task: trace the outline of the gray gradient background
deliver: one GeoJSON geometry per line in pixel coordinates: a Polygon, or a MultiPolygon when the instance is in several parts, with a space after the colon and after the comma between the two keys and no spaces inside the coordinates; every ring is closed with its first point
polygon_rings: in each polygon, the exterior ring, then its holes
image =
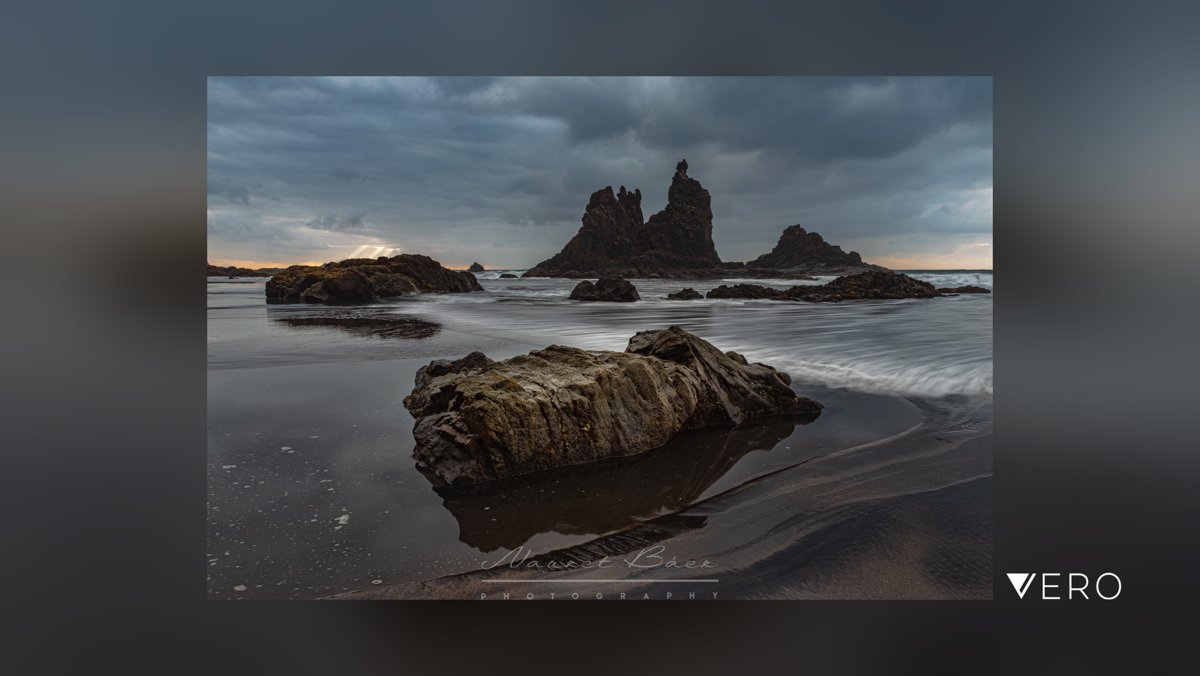
{"type": "Polygon", "coordinates": [[[51,672],[67,668],[308,670],[515,673],[551,668],[561,671],[795,671],[803,663],[818,673],[894,670],[936,659],[959,670],[1040,673],[1157,672],[1190,645],[1197,588],[1196,284],[1200,82],[1194,32],[1198,11],[1187,3],[949,3],[724,4],[691,1],[664,3],[409,2],[380,10],[358,3],[224,3],[30,3],[10,8],[0,27],[0,60],[6,71],[0,138],[3,175],[5,309],[3,414],[7,602],[16,627],[5,634],[7,673],[51,672]],[[198,267],[205,245],[205,77],[238,74],[969,74],[994,76],[995,251],[1003,288],[996,309],[996,600],[990,603],[750,603],[685,605],[205,603],[204,598],[204,314],[198,267]],[[1126,584],[1118,602],[1058,604],[1016,600],[1000,572],[1032,570],[1116,571],[1126,584]]]}

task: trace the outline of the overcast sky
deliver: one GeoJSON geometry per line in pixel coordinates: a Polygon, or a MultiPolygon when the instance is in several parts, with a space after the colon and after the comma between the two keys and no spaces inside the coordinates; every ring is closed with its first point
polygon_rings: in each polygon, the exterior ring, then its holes
{"type": "Polygon", "coordinates": [[[896,268],[992,267],[992,91],[990,78],[629,78],[218,78],[208,80],[208,258],[219,264],[275,265],[407,252],[428,254],[449,267],[463,267],[476,260],[491,268],[527,268],[557,252],[577,230],[590,193],[605,186],[641,188],[646,218],[663,207],[675,163],[686,157],[690,173],[712,193],[715,244],[723,260],[747,260],[771,250],[783,228],[796,222],[870,261],[896,268]]]}

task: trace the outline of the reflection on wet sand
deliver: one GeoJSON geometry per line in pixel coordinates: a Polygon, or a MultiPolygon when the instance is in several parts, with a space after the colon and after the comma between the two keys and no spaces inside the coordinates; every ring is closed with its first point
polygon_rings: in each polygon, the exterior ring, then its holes
{"type": "Polygon", "coordinates": [[[326,327],[333,328],[355,335],[394,339],[425,339],[437,335],[441,329],[441,324],[420,319],[381,312],[359,311],[333,311],[299,315],[290,312],[282,315],[270,316],[271,321],[281,323],[294,328],[326,327]]]}
{"type": "Polygon", "coordinates": [[[796,425],[812,422],[813,418],[777,418],[726,431],[708,429],[685,432],[663,447],[638,456],[559,469],[466,492],[459,489],[438,489],[444,505],[458,521],[461,542],[487,553],[499,549],[515,549],[540,533],[551,532],[578,535],[599,535],[621,529],[641,519],[679,510],[689,505],[745,455],[753,450],[769,450],[791,435],[796,425]]]}

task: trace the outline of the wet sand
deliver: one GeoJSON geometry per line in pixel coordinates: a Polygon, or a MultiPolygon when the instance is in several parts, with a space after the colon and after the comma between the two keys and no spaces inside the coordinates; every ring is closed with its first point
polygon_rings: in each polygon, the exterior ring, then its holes
{"type": "Polygon", "coordinates": [[[992,586],[991,435],[955,428],[952,414],[936,407],[924,407],[925,421],[893,438],[807,460],[747,482],[688,507],[582,545],[466,573],[417,583],[373,588],[333,597],[347,599],[534,599],[608,598],[622,599],[710,598],[725,599],[990,599],[992,586]],[[672,559],[704,566],[689,569],[664,565],[672,559]]]}

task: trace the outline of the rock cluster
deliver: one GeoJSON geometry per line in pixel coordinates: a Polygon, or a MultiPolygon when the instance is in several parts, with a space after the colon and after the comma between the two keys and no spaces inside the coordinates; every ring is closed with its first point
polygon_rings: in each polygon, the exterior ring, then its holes
{"type": "Polygon", "coordinates": [[[616,193],[610,185],[591,195],[578,232],[558,254],[527,271],[523,276],[581,278],[611,276],[631,278],[707,278],[736,276],[762,278],[814,279],[808,274],[836,274],[882,268],[864,263],[856,252],[847,253],[798,225],[787,227],[773,251],[749,263],[721,261],[713,241],[713,217],[710,194],[698,181],[688,175],[688,163],[684,160],[678,163],[669,189],[667,207],[643,222],[640,190],[627,191],[623,185],[616,193]]]}
{"type": "Polygon", "coordinates": [[[707,294],[708,298],[765,299],[816,302],[837,302],[850,300],[883,299],[932,298],[943,294],[930,284],[900,273],[873,270],[839,277],[823,285],[798,285],[785,289],[772,288],[754,284],[724,285],[714,288],[707,294]]]}
{"type": "Polygon", "coordinates": [[[634,285],[626,280],[619,278],[607,277],[600,279],[594,283],[586,280],[578,283],[569,296],[570,300],[616,302],[630,302],[640,300],[640,297],[634,285]]]}
{"type": "Polygon", "coordinates": [[[750,364],[737,353],[723,353],[705,341],[675,326],[662,330],[640,332],[631,338],[625,352],[588,351],[556,345],[496,363],[477,351],[457,361],[437,360],[417,371],[414,390],[403,402],[416,420],[414,431],[418,467],[438,486],[473,485],[565,466],[639,454],[661,446],[683,430],[712,426],[735,426],[752,419],[781,415],[817,416],[822,406],[793,392],[787,375],[763,364],[750,364]]]}
{"type": "Polygon", "coordinates": [[[560,253],[527,271],[525,277],[699,277],[712,276],[721,263],[712,238],[711,196],[698,181],[688,176],[686,160],[678,163],[668,194],[668,203],[664,209],[643,222],[640,189],[628,192],[623,185],[615,194],[611,185],[592,194],[583,216],[581,228],[560,253]]]}
{"type": "Polygon", "coordinates": [[[427,256],[411,254],[402,254],[390,258],[382,257],[375,259],[349,259],[320,266],[291,266],[273,276],[266,284],[267,303],[296,303],[353,304],[369,302],[377,298],[422,293],[461,293],[483,290],[473,274],[463,271],[449,270],[427,256]]]}

